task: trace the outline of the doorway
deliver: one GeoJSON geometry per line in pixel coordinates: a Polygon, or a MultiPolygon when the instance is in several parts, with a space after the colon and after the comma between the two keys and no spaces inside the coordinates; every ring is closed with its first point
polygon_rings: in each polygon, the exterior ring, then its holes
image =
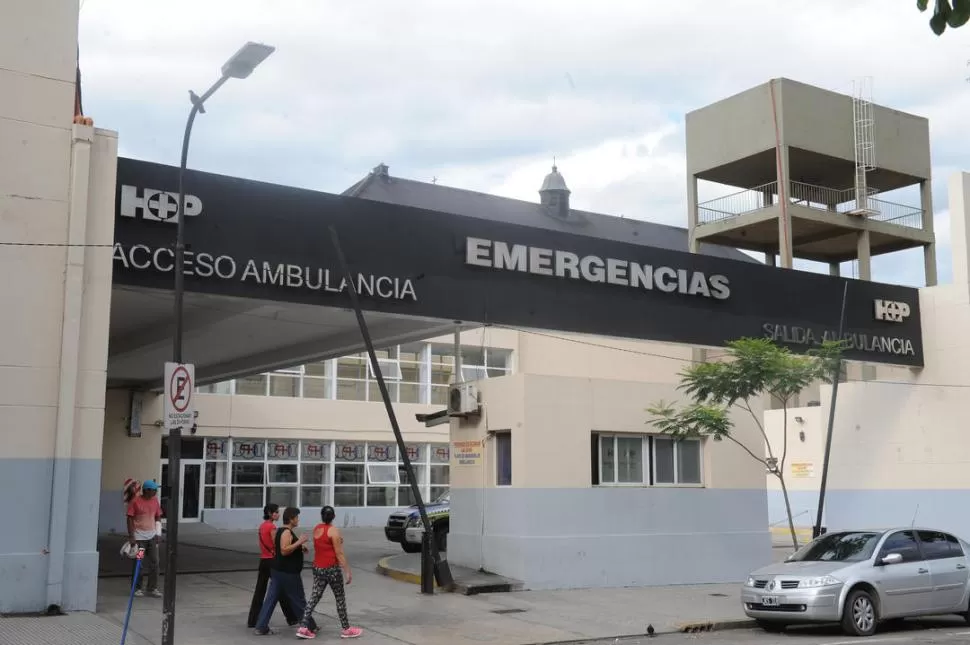
{"type": "MultiPolygon", "coordinates": [[[[179,522],[199,522],[202,518],[202,490],[203,480],[202,476],[203,466],[202,460],[191,460],[183,459],[180,464],[181,478],[180,487],[179,522]]],[[[168,484],[169,466],[166,460],[161,467],[161,494],[160,499],[163,509],[167,509],[168,500],[171,492],[168,484]]]]}

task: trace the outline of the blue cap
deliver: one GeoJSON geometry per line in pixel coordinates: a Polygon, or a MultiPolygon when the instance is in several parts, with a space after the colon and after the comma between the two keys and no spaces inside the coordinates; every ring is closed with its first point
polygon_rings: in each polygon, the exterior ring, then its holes
{"type": "Polygon", "coordinates": [[[145,490],[158,490],[158,484],[153,480],[146,480],[143,484],[142,488],[145,490]]]}

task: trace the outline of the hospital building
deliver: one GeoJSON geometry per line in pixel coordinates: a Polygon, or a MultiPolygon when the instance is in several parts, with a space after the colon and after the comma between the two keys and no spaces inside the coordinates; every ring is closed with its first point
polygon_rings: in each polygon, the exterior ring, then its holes
{"type": "MultiPolygon", "coordinates": [[[[737,444],[694,439],[675,442],[649,425],[646,408],[658,400],[683,400],[678,374],[692,362],[718,359],[731,339],[764,336],[800,352],[839,329],[843,308],[847,366],[839,384],[824,522],[829,529],[920,522],[970,538],[970,520],[957,510],[970,489],[970,445],[960,426],[968,375],[970,311],[967,216],[970,174],[933,178],[927,118],[779,77],[686,114],[686,210],[681,227],[652,223],[650,213],[604,214],[573,208],[567,166],[537,177],[534,200],[517,200],[405,177],[382,159],[339,195],[229,176],[189,163],[185,178],[186,263],[183,356],[194,368],[195,424],[183,431],[179,520],[229,530],[255,528],[266,502],[300,506],[306,514],[333,503],[342,527],[382,527],[391,513],[414,503],[338,259],[345,255],[424,500],[450,493],[449,562],[502,574],[535,589],[741,582],[750,570],[765,563],[785,510],[771,476],[737,444]],[[878,281],[871,258],[895,252],[921,253],[924,279],[918,288],[878,281]],[[949,239],[953,281],[938,285],[938,239],[949,239]],[[949,211],[949,233],[934,230],[933,213],[949,211]],[[823,274],[799,269],[800,259],[828,264],[823,274]]],[[[7,305],[0,342],[0,502],[16,511],[18,530],[0,533],[0,613],[95,609],[99,569],[99,536],[125,530],[120,488],[127,477],[168,481],[168,439],[163,420],[164,364],[172,359],[175,225],[179,167],[118,154],[124,133],[84,112],[77,60],[77,2],[47,3],[48,13],[18,0],[0,27],[0,98],[0,145],[0,296],[7,305]]],[[[832,387],[819,383],[800,394],[784,413],[773,399],[734,414],[734,437],[757,455],[776,442],[788,425],[787,479],[800,529],[813,524],[832,387]]]]}

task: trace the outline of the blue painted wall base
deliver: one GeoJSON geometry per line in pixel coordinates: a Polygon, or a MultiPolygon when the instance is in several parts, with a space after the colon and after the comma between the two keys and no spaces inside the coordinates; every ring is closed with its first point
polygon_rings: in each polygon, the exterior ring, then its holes
{"type": "Polygon", "coordinates": [[[48,606],[47,589],[49,558],[43,551],[49,546],[50,513],[67,514],[67,531],[63,578],[63,592],[60,604],[63,610],[95,611],[97,599],[98,566],[97,537],[100,494],[101,460],[71,459],[70,500],[67,508],[51,509],[51,488],[54,459],[0,459],[0,507],[14,510],[16,520],[11,527],[0,532],[0,613],[18,613],[42,611],[48,606]]]}
{"type": "Polygon", "coordinates": [[[527,589],[556,589],[742,582],[750,571],[772,560],[765,491],[674,488],[605,488],[559,489],[494,488],[490,489],[452,489],[448,560],[454,564],[483,569],[523,581],[527,589]]]}

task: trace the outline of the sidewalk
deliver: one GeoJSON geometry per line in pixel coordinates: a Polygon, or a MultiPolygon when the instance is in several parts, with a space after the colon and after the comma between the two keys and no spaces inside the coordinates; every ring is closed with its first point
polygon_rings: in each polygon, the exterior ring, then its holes
{"type": "MultiPolygon", "coordinates": [[[[348,589],[348,603],[352,622],[365,628],[361,643],[432,645],[461,645],[486,642],[520,645],[643,634],[650,623],[660,633],[677,630],[682,622],[743,619],[737,597],[738,585],[712,585],[668,588],[522,592],[468,596],[444,593],[423,597],[416,586],[364,571],[355,571],[353,583],[348,589]]],[[[181,645],[223,645],[252,643],[264,645],[294,638],[277,611],[271,625],[278,634],[261,638],[244,626],[253,577],[251,573],[218,573],[206,575],[185,575],[178,580],[176,644],[181,645]]],[[[128,597],[124,579],[102,579],[98,616],[79,613],[57,618],[0,618],[0,643],[7,645],[117,645],[128,597]]],[[[139,597],[132,614],[127,642],[133,645],[160,645],[161,600],[139,597]]],[[[338,632],[332,596],[327,596],[318,608],[322,642],[336,640],[338,632]]]]}
{"type": "MultiPolygon", "coordinates": [[[[486,593],[470,596],[448,593],[420,594],[418,586],[379,574],[375,565],[397,551],[378,535],[361,530],[348,545],[348,555],[353,566],[353,582],[347,589],[351,623],[365,628],[360,643],[432,645],[462,645],[487,642],[509,645],[529,645],[644,634],[649,624],[659,633],[679,631],[685,623],[747,623],[740,606],[738,584],[664,587],[486,593]]],[[[255,574],[253,561],[245,571],[218,571],[202,574],[181,574],[178,581],[175,640],[176,645],[231,645],[251,643],[263,645],[296,640],[277,610],[271,625],[278,634],[259,638],[245,624],[255,574]]],[[[124,577],[100,579],[98,614],[77,613],[59,617],[30,617],[0,618],[0,642],[4,645],[118,645],[130,587],[124,577]]],[[[137,598],[126,643],[133,645],[161,645],[161,599],[137,598]]],[[[184,537],[197,545],[199,554],[234,548],[241,565],[254,559],[252,535],[224,533],[184,537]]],[[[332,595],[326,596],[316,610],[322,630],[317,642],[335,642],[339,636],[332,595]]],[[[775,560],[785,557],[787,549],[774,549],[775,560]]],[[[310,590],[310,574],[304,573],[305,587],[310,590]]],[[[192,550],[180,547],[180,554],[192,550]]]]}

